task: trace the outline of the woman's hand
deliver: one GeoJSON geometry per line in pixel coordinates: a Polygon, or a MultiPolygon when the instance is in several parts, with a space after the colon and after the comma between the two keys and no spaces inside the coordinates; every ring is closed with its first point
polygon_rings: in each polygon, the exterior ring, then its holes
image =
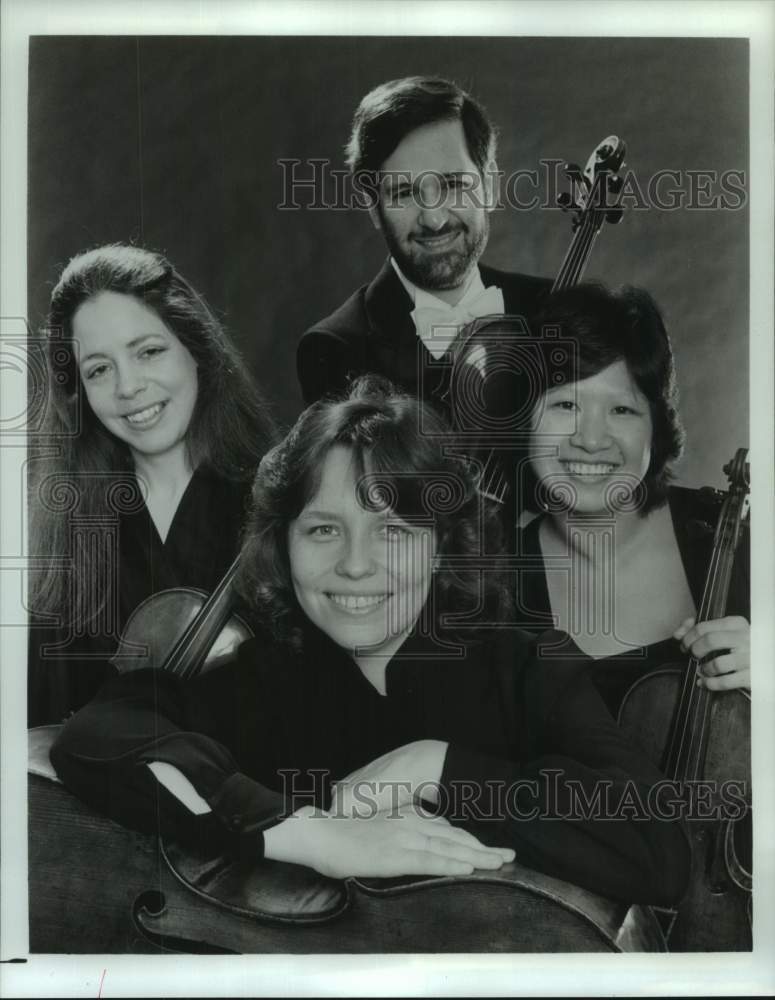
{"type": "Polygon", "coordinates": [[[447,742],[427,739],[412,742],[390,751],[353,772],[334,785],[330,812],[335,816],[367,818],[421,799],[433,805],[438,805],[438,789],[447,749],[447,742]]]}
{"type": "Polygon", "coordinates": [[[696,624],[693,617],[685,620],[674,634],[674,638],[680,640],[682,648],[696,659],[701,660],[713,653],[719,653],[698,666],[698,685],[713,690],[725,690],[737,688],[750,689],[750,623],[742,616],[729,616],[696,624]]]}
{"type": "Polygon", "coordinates": [[[496,870],[515,857],[512,849],[486,847],[466,831],[453,827],[443,818],[424,815],[411,804],[370,818],[343,818],[306,807],[264,833],[266,858],[308,865],[325,876],[339,879],[351,876],[372,877],[391,877],[405,875],[455,876],[471,874],[476,869],[496,870]]]}

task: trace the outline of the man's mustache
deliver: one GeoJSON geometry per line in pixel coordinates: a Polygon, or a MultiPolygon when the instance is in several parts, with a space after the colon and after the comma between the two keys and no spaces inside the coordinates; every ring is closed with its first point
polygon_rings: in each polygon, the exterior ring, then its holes
{"type": "Polygon", "coordinates": [[[451,225],[446,223],[438,229],[434,229],[427,227],[420,227],[413,235],[416,237],[441,237],[452,234],[466,231],[467,227],[463,224],[451,225]]]}

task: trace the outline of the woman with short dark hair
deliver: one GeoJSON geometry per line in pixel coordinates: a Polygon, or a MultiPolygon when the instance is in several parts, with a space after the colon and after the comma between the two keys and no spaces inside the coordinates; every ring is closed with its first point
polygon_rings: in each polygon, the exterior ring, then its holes
{"type": "Polygon", "coordinates": [[[345,400],[317,402],[305,412],[284,442],[265,457],[257,475],[239,586],[267,627],[240,648],[237,661],[185,684],[162,672],[139,671],[109,683],[65,728],[51,756],[58,773],[73,792],[122,823],[247,860],[272,859],[303,864],[329,876],[464,875],[476,868],[496,869],[511,859],[620,900],[671,903],[681,896],[687,875],[688,845],[674,812],[660,813],[658,772],[625,742],[578,663],[538,660],[528,635],[501,622],[489,628],[481,619],[498,604],[499,583],[482,571],[480,538],[487,530],[472,469],[449,451],[449,434],[430,408],[369,380],[356,383],[345,400]],[[620,805],[634,794],[645,804],[637,819],[620,805]]]}
{"type": "Polygon", "coordinates": [[[613,293],[600,285],[584,284],[548,297],[538,321],[542,330],[555,333],[541,338],[541,382],[534,387],[528,454],[522,462],[525,506],[541,514],[522,531],[520,552],[527,560],[517,579],[517,620],[526,627],[538,630],[554,625],[567,632],[579,648],[594,660],[590,672],[614,715],[633,681],[664,663],[687,659],[686,652],[703,661],[698,682],[715,690],[749,685],[748,584],[744,541],[733,576],[728,616],[695,625],[710,554],[713,532],[698,527],[717,518],[719,502],[695,490],[670,486],[672,465],[682,452],[684,436],[678,413],[672,346],[658,307],[646,291],[627,287],[613,293]]]}

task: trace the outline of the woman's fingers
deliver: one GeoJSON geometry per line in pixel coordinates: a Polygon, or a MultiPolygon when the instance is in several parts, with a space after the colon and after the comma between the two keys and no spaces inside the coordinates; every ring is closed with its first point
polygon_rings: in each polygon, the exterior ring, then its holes
{"type": "Polygon", "coordinates": [[[504,863],[504,858],[500,852],[490,849],[473,847],[445,837],[432,836],[427,839],[426,851],[452,858],[463,863],[470,864],[475,868],[490,869],[499,869],[504,863]]]}
{"type": "Polygon", "coordinates": [[[699,676],[697,680],[697,685],[712,691],[721,691],[742,688],[750,690],[750,669],[744,669],[715,676],[699,676]]]}
{"type": "Polygon", "coordinates": [[[514,860],[515,852],[512,848],[500,847],[492,847],[484,844],[471,833],[461,828],[452,826],[445,817],[432,817],[423,821],[427,823],[438,825],[441,829],[436,836],[478,851],[497,855],[507,862],[514,860]]]}
{"type": "Polygon", "coordinates": [[[469,863],[462,862],[453,858],[426,851],[408,852],[397,859],[394,867],[389,867],[379,874],[386,877],[401,875],[463,876],[472,874],[474,866],[469,863]]]}
{"type": "Polygon", "coordinates": [[[701,659],[715,652],[720,652],[725,650],[734,651],[747,646],[747,636],[732,631],[718,631],[701,636],[690,645],[692,655],[696,658],[701,659]]]}
{"type": "Polygon", "coordinates": [[[703,655],[697,653],[698,643],[702,643],[706,652],[713,648],[727,648],[731,645],[739,645],[748,641],[750,626],[747,620],[741,616],[726,616],[722,618],[695,623],[693,619],[686,619],[674,633],[674,637],[680,640],[685,651],[691,649],[697,655],[703,655]]]}
{"type": "Polygon", "coordinates": [[[674,632],[673,637],[678,640],[681,640],[695,624],[696,617],[692,616],[685,619],[674,632]]]}

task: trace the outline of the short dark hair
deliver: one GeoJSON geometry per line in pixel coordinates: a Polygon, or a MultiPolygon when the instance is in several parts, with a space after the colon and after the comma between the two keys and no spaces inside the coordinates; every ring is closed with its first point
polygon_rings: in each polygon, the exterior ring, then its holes
{"type": "MultiPolygon", "coordinates": [[[[643,483],[643,494],[639,499],[639,511],[644,514],[665,502],[673,464],[682,454],[685,435],[677,409],[678,395],[672,346],[661,312],[651,295],[643,289],[627,286],[614,291],[598,283],[589,282],[548,295],[537,316],[534,329],[541,332],[539,340],[543,363],[539,367],[545,384],[537,386],[536,400],[551,387],[588,378],[620,360],[624,361],[636,385],[648,401],[653,427],[651,458],[643,483]],[[546,333],[554,329],[563,341],[573,341],[574,351],[557,351],[557,342],[546,333]]],[[[527,476],[522,478],[527,509],[541,509],[536,483],[528,465],[527,476]]]]}
{"type": "Polygon", "coordinates": [[[282,638],[291,638],[301,620],[291,580],[288,553],[288,527],[317,492],[325,456],[334,446],[343,445],[352,451],[360,502],[368,507],[387,508],[411,523],[413,518],[432,519],[437,539],[437,570],[434,574],[435,608],[440,614],[481,610],[482,589],[485,614],[501,614],[505,594],[502,583],[495,573],[482,574],[478,567],[460,569],[445,562],[445,556],[479,556],[483,550],[494,551],[501,532],[499,515],[481,499],[473,469],[465,460],[448,454],[444,446],[451,441],[449,428],[435,410],[373,375],[356,380],[344,398],[319,400],[304,411],[285,439],[264,457],[254,480],[252,511],[248,520],[236,587],[262,621],[282,638]]]}
{"type": "Polygon", "coordinates": [[[404,137],[419,127],[441,121],[459,120],[462,124],[470,157],[482,175],[496,154],[497,134],[484,109],[477,101],[453,82],[439,77],[412,76],[386,82],[376,87],[363,98],[355,113],[350,137],[346,147],[346,163],[355,176],[370,177],[370,182],[376,184],[378,171],[404,137]]]}

